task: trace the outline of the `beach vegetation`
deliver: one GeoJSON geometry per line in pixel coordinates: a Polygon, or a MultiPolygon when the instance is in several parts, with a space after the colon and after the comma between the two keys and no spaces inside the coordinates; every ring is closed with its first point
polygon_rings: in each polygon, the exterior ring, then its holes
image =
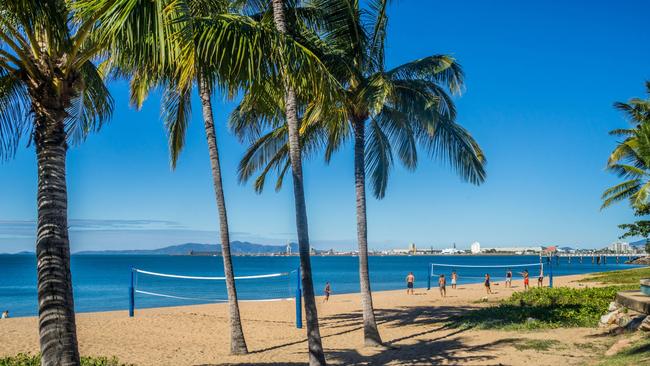
{"type": "Polygon", "coordinates": [[[642,268],[638,268],[596,273],[588,275],[579,281],[582,282],[597,282],[602,284],[615,285],[628,285],[638,287],[640,279],[650,278],[650,267],[644,267],[642,268]]]}
{"type": "MultiPolygon", "coordinates": [[[[301,149],[307,157],[323,150],[326,162],[347,142],[353,142],[359,271],[365,345],[377,345],[382,343],[375,318],[369,277],[367,233],[366,182],[368,177],[374,197],[385,197],[389,175],[396,161],[412,171],[417,165],[419,148],[429,156],[447,163],[466,181],[480,185],[485,179],[485,158],[478,144],[468,132],[456,122],[456,111],[451,95],[459,93],[463,86],[463,72],[457,61],[449,55],[433,55],[388,69],[384,62],[384,51],[387,28],[387,1],[370,1],[367,7],[360,7],[359,2],[344,0],[315,0],[310,3],[320,16],[318,23],[307,19],[291,28],[302,39],[310,40],[313,52],[319,55],[340,85],[331,98],[314,98],[308,95],[296,94],[297,106],[292,103],[291,110],[299,111],[301,149]]],[[[277,172],[276,190],[281,187],[290,162],[291,141],[299,138],[290,136],[282,119],[283,111],[290,109],[285,99],[272,92],[283,89],[270,84],[265,93],[246,95],[231,116],[231,128],[239,136],[252,142],[240,164],[239,177],[244,182],[259,172],[254,189],[262,191],[269,172],[277,172]]]]}
{"type": "Polygon", "coordinates": [[[597,364],[599,366],[617,366],[640,365],[646,365],[650,364],[650,336],[646,335],[634,342],[631,346],[612,356],[605,356],[602,361],[597,364]]]}
{"type": "MultiPolygon", "coordinates": [[[[622,102],[615,102],[614,107],[623,113],[632,126],[630,128],[616,129],[610,132],[610,135],[622,138],[610,155],[607,162],[607,170],[619,176],[625,181],[605,190],[601,197],[603,201],[601,209],[606,208],[617,202],[627,200],[630,206],[634,210],[635,216],[647,216],[650,212],[650,81],[646,81],[645,87],[648,99],[633,98],[626,103],[622,102]]],[[[633,223],[619,224],[620,229],[625,230],[621,238],[640,236],[648,240],[650,233],[650,220],[640,220],[633,223]]],[[[650,253],[650,240],[646,244],[646,252],[650,253]]]]}
{"type": "MultiPolygon", "coordinates": [[[[19,355],[8,357],[0,358],[0,366],[41,366],[41,359],[40,355],[22,354],[17,354],[19,355]]],[[[133,365],[121,363],[116,357],[82,357],[80,359],[80,366],[135,366],[133,365]]]]}
{"type": "Polygon", "coordinates": [[[627,287],[621,286],[609,286],[605,287],[583,288],[568,288],[564,287],[552,288],[533,288],[527,291],[515,293],[493,306],[472,310],[464,314],[451,319],[450,326],[487,329],[529,330],[547,328],[576,327],[593,327],[597,325],[601,315],[607,312],[609,303],[614,300],[616,293],[627,287]]]}

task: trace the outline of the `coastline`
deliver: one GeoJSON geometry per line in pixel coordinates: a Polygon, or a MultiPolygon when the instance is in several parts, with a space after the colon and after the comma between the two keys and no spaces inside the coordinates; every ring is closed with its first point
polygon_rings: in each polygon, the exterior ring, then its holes
{"type": "MultiPolygon", "coordinates": [[[[228,352],[229,336],[226,304],[210,304],[142,309],[137,309],[135,318],[129,318],[126,311],[78,313],[77,321],[81,354],[92,355],[116,356],[122,361],[142,366],[155,365],[204,365],[231,364],[298,365],[306,360],[305,329],[295,329],[295,303],[291,300],[271,302],[241,302],[241,310],[244,329],[251,354],[244,356],[230,356],[228,352]]],[[[508,332],[445,329],[444,324],[448,316],[487,305],[478,302],[485,294],[482,284],[462,284],[455,290],[448,287],[448,297],[442,300],[437,289],[416,288],[416,294],[408,297],[403,290],[375,291],[373,295],[380,328],[384,341],[400,349],[389,353],[362,347],[360,301],[358,294],[333,294],[328,303],[323,303],[322,296],[317,299],[323,342],[331,364],[353,364],[363,359],[378,357],[374,360],[415,357],[422,352],[432,353],[429,348],[444,346],[445,340],[464,344],[453,351],[457,357],[479,357],[471,364],[496,363],[499,359],[513,363],[511,354],[507,360],[500,349],[472,349],[486,340],[493,341],[513,335],[508,332]]],[[[23,317],[0,321],[1,356],[38,352],[37,317],[23,317]]],[[[555,330],[529,334],[524,337],[563,337],[568,341],[574,338],[594,335],[602,330],[587,328],[574,328],[567,331],[555,330]]],[[[493,281],[494,295],[489,296],[489,304],[509,296],[512,292],[524,290],[521,281],[514,281],[512,289],[504,288],[502,280],[493,281]]],[[[554,277],[555,286],[584,287],[599,284],[575,282],[589,275],[587,274],[554,277]]],[[[552,357],[544,360],[546,364],[552,361],[552,357]]]]}

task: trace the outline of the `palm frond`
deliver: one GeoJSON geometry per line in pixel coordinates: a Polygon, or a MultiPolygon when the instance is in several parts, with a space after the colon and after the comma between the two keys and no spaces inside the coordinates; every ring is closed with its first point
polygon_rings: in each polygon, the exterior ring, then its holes
{"type": "Polygon", "coordinates": [[[0,68],[0,161],[7,160],[13,157],[20,141],[22,137],[26,135],[29,130],[30,126],[28,118],[31,104],[24,86],[20,81],[15,72],[8,72],[0,68]]]}
{"type": "Polygon", "coordinates": [[[79,95],[72,100],[71,107],[68,112],[68,117],[66,121],[66,129],[69,141],[75,144],[81,143],[85,140],[89,133],[98,131],[111,118],[114,105],[113,99],[109,91],[104,82],[103,77],[92,62],[86,61],[78,70],[81,80],[81,84],[79,95]]]}
{"type": "MultiPolygon", "coordinates": [[[[486,162],[485,156],[479,145],[469,133],[468,131],[458,124],[442,116],[436,116],[431,118],[429,123],[423,127],[427,130],[422,130],[417,134],[418,140],[425,148],[432,158],[437,158],[447,164],[464,180],[477,185],[483,183],[486,178],[485,166],[486,162]]],[[[436,115],[437,111],[431,110],[432,115],[436,115]]]]}
{"type": "Polygon", "coordinates": [[[601,210],[612,205],[612,204],[631,197],[638,191],[641,185],[641,181],[637,179],[633,179],[618,184],[605,190],[600,198],[604,201],[601,206],[601,210]]]}
{"type": "Polygon", "coordinates": [[[191,117],[191,94],[189,89],[179,90],[171,86],[166,88],[163,94],[162,105],[162,118],[167,132],[170,157],[170,163],[173,170],[176,167],[179,156],[185,144],[186,131],[191,117]]]}
{"type": "Polygon", "coordinates": [[[365,152],[366,170],[370,177],[374,196],[379,199],[385,196],[389,175],[393,162],[392,150],[389,139],[384,133],[376,121],[372,120],[369,125],[368,134],[366,141],[365,152]]]}
{"type": "Polygon", "coordinates": [[[452,57],[445,55],[434,55],[398,66],[390,70],[386,71],[387,76],[394,79],[407,79],[424,80],[439,84],[447,88],[453,93],[460,93],[463,86],[464,74],[460,65],[452,57]]]}

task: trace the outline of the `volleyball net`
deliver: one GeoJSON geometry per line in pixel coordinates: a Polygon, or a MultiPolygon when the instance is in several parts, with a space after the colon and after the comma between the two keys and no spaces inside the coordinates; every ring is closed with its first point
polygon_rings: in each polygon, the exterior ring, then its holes
{"type": "MultiPolygon", "coordinates": [[[[471,265],[459,264],[437,263],[429,263],[428,268],[427,290],[431,289],[432,278],[437,278],[443,275],[447,278],[448,285],[454,272],[457,278],[457,283],[472,283],[483,282],[487,273],[492,281],[506,280],[508,272],[512,275],[511,280],[523,279],[527,271],[529,278],[537,278],[541,276],[545,277],[548,276],[550,287],[552,287],[552,272],[545,273],[544,263],[540,261],[539,263],[495,265],[471,265]]],[[[548,265],[548,270],[552,267],[548,265]]]]}
{"type": "MultiPolygon", "coordinates": [[[[133,318],[137,302],[142,307],[166,306],[213,303],[228,303],[228,298],[225,276],[201,276],[165,273],[150,271],[136,268],[132,268],[129,290],[129,315],[133,318]]],[[[240,276],[234,276],[238,302],[258,302],[292,300],[296,300],[296,326],[302,328],[300,273],[298,269],[286,272],[240,276]]]]}

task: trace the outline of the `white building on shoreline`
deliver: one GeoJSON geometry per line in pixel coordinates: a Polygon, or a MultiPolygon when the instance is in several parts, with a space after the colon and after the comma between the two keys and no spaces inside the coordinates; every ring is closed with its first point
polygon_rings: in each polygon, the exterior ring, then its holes
{"type": "Polygon", "coordinates": [[[630,253],[634,252],[633,248],[631,247],[629,243],[622,241],[617,241],[612,243],[608,246],[608,250],[609,250],[616,253],[630,253]]]}
{"type": "Polygon", "coordinates": [[[479,242],[477,241],[476,241],[472,243],[470,247],[470,252],[473,254],[480,254],[481,252],[481,247],[479,242]]]}
{"type": "Polygon", "coordinates": [[[486,248],[482,248],[481,252],[486,253],[509,253],[518,254],[531,253],[529,252],[535,253],[539,253],[543,250],[541,246],[534,247],[500,247],[486,248]]]}

